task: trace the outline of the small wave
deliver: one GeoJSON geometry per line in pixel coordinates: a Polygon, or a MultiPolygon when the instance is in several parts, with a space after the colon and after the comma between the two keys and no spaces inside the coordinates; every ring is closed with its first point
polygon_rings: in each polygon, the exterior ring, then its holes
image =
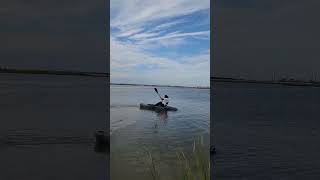
{"type": "Polygon", "coordinates": [[[113,132],[119,129],[124,128],[137,122],[135,121],[121,120],[118,120],[111,122],[110,127],[110,134],[113,134],[113,132]]]}

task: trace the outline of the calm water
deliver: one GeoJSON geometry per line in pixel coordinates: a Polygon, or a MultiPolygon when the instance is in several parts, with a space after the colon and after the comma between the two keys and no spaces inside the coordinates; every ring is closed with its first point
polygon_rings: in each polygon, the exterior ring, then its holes
{"type": "Polygon", "coordinates": [[[320,161],[319,157],[320,147],[319,138],[320,140],[320,89],[309,87],[291,87],[268,85],[216,83],[214,88],[213,121],[214,132],[212,142],[216,144],[217,153],[214,159],[215,163],[213,175],[217,179],[248,179],[252,180],[261,179],[320,179],[320,161]]]}
{"type": "Polygon", "coordinates": [[[176,153],[180,148],[187,153],[192,150],[193,140],[199,136],[203,136],[207,145],[209,144],[210,93],[209,89],[180,88],[166,87],[157,87],[161,95],[168,94],[170,101],[170,105],[178,108],[178,112],[157,113],[152,111],[142,110],[139,109],[139,103],[155,103],[159,101],[159,98],[152,87],[111,85],[111,96],[110,124],[111,130],[111,179],[116,180],[129,179],[150,180],[150,176],[148,170],[148,166],[146,162],[147,156],[147,151],[150,151],[154,157],[163,179],[176,179],[177,173],[176,164],[176,153]]]}
{"type": "Polygon", "coordinates": [[[107,174],[106,155],[94,152],[94,141],[93,134],[96,129],[101,129],[105,128],[107,123],[106,102],[106,91],[107,85],[104,78],[98,78],[67,76],[0,74],[0,113],[1,117],[0,134],[0,179],[10,179],[14,180],[23,179],[31,179],[36,180],[51,179],[68,180],[75,179],[79,180],[98,179],[106,179],[107,174]]]}

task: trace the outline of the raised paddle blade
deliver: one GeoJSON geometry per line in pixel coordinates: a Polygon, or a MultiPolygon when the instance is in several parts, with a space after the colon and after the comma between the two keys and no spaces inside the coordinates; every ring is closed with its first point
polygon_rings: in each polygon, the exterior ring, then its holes
{"type": "Polygon", "coordinates": [[[161,99],[162,99],[158,92],[157,88],[154,88],[154,89],[160,98],[161,99]]]}

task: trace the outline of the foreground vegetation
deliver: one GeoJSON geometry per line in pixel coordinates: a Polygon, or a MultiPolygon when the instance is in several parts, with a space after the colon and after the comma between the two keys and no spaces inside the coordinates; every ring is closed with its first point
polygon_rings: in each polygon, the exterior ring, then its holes
{"type": "MultiPolygon", "coordinates": [[[[188,180],[210,180],[210,157],[209,148],[204,145],[203,141],[203,137],[199,137],[194,142],[192,147],[193,149],[192,153],[188,156],[185,152],[181,150],[176,152],[176,163],[178,167],[177,174],[176,173],[177,178],[175,179],[188,180]]],[[[161,174],[159,166],[160,164],[155,162],[154,158],[151,153],[147,150],[148,157],[147,161],[148,165],[148,170],[149,174],[153,180],[161,180],[166,179],[161,176],[161,174]]]]}

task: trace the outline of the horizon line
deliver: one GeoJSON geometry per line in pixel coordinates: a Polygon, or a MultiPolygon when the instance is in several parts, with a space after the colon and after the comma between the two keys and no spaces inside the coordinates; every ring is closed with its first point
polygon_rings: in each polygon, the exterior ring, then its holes
{"type": "Polygon", "coordinates": [[[163,85],[159,84],[145,84],[129,83],[116,83],[112,82],[112,84],[110,81],[110,85],[124,85],[139,86],[150,86],[165,87],[175,87],[190,88],[195,88],[210,89],[210,85],[208,86],[192,86],[176,85],[165,85],[161,84],[163,85]]]}

